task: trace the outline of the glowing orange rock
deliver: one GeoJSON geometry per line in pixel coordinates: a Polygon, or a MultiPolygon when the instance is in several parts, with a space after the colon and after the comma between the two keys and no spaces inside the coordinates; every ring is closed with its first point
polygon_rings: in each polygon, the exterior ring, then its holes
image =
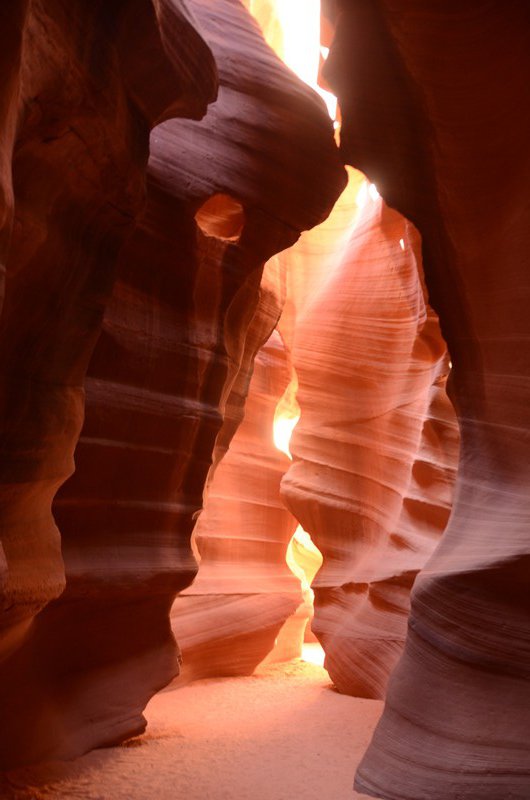
{"type": "Polygon", "coordinates": [[[172,609],[172,625],[183,655],[182,680],[213,675],[249,674],[271,650],[281,627],[302,601],[300,581],[295,578],[286,563],[286,550],[297,523],[280,501],[280,481],[288,467],[289,459],[275,447],[272,434],[275,409],[290,380],[289,364],[280,338],[276,332],[258,353],[245,407],[245,416],[234,437],[209,486],[206,503],[194,533],[201,558],[198,576],[192,586],[177,597],[172,609]]]}
{"type": "Polygon", "coordinates": [[[374,187],[362,186],[360,219],[350,210],[349,242],[340,227],[334,228],[333,217],[322,227],[336,231],[330,239],[333,268],[294,323],[292,356],[299,383],[301,417],[291,443],[294,462],[282,484],[283,498],[323,554],[324,563],[314,581],[315,613],[313,628],[326,652],[326,667],[340,691],[368,697],[383,697],[388,676],[404,645],[411,584],[433,549],[449,515],[457,440],[450,405],[442,390],[448,362],[435,317],[426,306],[418,273],[417,237],[401,216],[383,205],[374,187]]]}

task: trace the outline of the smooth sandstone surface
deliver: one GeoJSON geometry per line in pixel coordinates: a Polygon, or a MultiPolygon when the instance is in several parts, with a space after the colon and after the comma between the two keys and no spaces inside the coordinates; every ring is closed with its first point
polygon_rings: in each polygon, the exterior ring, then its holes
{"type": "Polygon", "coordinates": [[[83,420],[85,374],[112,290],[120,251],[131,234],[144,203],[150,129],[164,118],[184,114],[200,119],[216,92],[217,76],[211,51],[190,22],[184,3],[155,6],[146,1],[105,9],[82,2],[12,3],[0,13],[10,23],[0,28],[9,50],[18,41],[18,57],[13,57],[11,81],[2,87],[4,108],[13,125],[5,124],[12,141],[2,142],[2,161],[12,169],[12,193],[3,197],[16,205],[5,263],[5,294],[0,323],[0,383],[2,438],[1,520],[3,565],[1,628],[0,699],[1,708],[0,767],[56,753],[74,754],[103,741],[129,726],[130,710],[104,711],[108,729],[102,733],[91,687],[75,696],[70,678],[77,667],[86,679],[99,660],[95,653],[103,640],[109,642],[107,666],[117,658],[114,639],[105,626],[105,610],[97,600],[89,613],[80,609],[77,621],[65,619],[60,608],[51,612],[52,626],[39,611],[64,590],[65,582],[60,536],[51,509],[55,492],[74,470],[73,453],[83,420]],[[86,646],[78,649],[75,635],[85,624],[86,646]]]}
{"type": "Polygon", "coordinates": [[[67,18],[62,4],[33,5],[24,34],[42,42],[34,72],[49,93],[42,113],[26,81],[34,65],[25,64],[26,128],[21,128],[14,173],[20,220],[11,240],[12,277],[4,307],[3,364],[8,442],[13,442],[13,462],[6,462],[6,518],[13,526],[3,543],[7,574],[6,607],[18,638],[0,669],[4,737],[0,743],[0,764],[5,767],[49,757],[68,757],[139,732],[146,726],[141,712],[149,698],[178,672],[178,652],[168,619],[173,596],[191,581],[197,569],[189,541],[211,463],[218,463],[241,419],[254,355],[270,334],[279,313],[281,282],[259,288],[264,261],[327,215],[345,179],[322,102],[267,49],[252,18],[237,1],[197,3],[123,3],[120,16],[75,4],[67,18]],[[49,511],[54,493],[72,470],[72,455],[83,417],[83,381],[86,394],[86,419],[76,455],[76,473],[53,504],[66,572],[66,589],[28,625],[32,615],[65,587],[58,534],[49,511]],[[219,78],[219,97],[203,121],[159,123],[151,135],[147,179],[148,125],[179,114],[199,119],[214,98],[219,78]],[[66,112],[80,115],[73,134],[60,114],[63,94],[66,112]],[[32,330],[16,324],[23,317],[32,330]],[[155,72],[160,57],[164,75],[155,72]]]}
{"type": "Polygon", "coordinates": [[[528,586],[530,501],[528,491],[530,408],[529,398],[527,240],[529,227],[527,139],[530,132],[530,118],[520,110],[528,105],[528,8],[525,3],[479,2],[470,4],[383,0],[377,3],[335,2],[337,34],[327,65],[327,78],[338,93],[343,113],[341,149],[346,160],[367,172],[389,203],[414,222],[422,237],[426,283],[454,364],[449,387],[463,437],[452,513],[442,541],[415,583],[406,649],[390,683],[384,715],[356,777],[359,789],[390,800],[472,800],[527,799],[530,792],[530,597],[528,586]]]}
{"type": "Polygon", "coordinates": [[[229,450],[217,468],[208,490],[205,505],[194,531],[194,539],[200,557],[199,572],[193,584],[176,598],[171,613],[172,626],[181,650],[183,661],[179,683],[200,677],[250,674],[272,649],[281,627],[302,603],[301,585],[287,565],[285,552],[298,523],[280,501],[280,482],[290,463],[288,457],[274,446],[273,435],[275,410],[291,379],[291,373],[286,351],[279,334],[275,331],[256,356],[242,423],[232,439],[229,450]]]}
{"type": "Polygon", "coordinates": [[[2,117],[0,218],[3,303],[0,325],[0,406],[2,425],[1,496],[2,518],[2,603],[0,653],[7,656],[23,639],[34,615],[65,587],[58,532],[50,510],[55,492],[73,470],[72,455],[83,419],[83,377],[100,328],[105,304],[111,293],[119,249],[130,234],[145,197],[144,186],[150,128],[164,118],[182,113],[200,118],[216,91],[215,67],[209,49],[190,23],[180,1],[158,17],[150,1],[137,2],[134,16],[126,6],[105,11],[74,1],[67,10],[62,2],[29,3],[18,0],[3,6],[1,17],[3,83],[0,106],[2,117]],[[176,57],[171,52],[170,43],[176,28],[180,41],[176,57]],[[157,79],[157,92],[151,92],[151,79],[157,79]]]}
{"type": "Polygon", "coordinates": [[[299,385],[297,396],[302,415],[292,437],[293,464],[281,484],[285,502],[322,552],[323,564],[314,581],[315,611],[313,629],[326,651],[326,668],[340,691],[366,697],[383,698],[388,677],[403,649],[411,588],[415,576],[431,554],[446,523],[450,508],[458,441],[455,422],[444,389],[448,366],[445,347],[433,312],[426,305],[420,277],[421,264],[416,231],[398,213],[388,208],[374,189],[351,174],[356,210],[347,192],[324,226],[336,233],[331,240],[332,267],[308,303],[300,307],[294,324],[292,358],[299,385]],[[345,234],[333,221],[350,208],[345,234]]]}

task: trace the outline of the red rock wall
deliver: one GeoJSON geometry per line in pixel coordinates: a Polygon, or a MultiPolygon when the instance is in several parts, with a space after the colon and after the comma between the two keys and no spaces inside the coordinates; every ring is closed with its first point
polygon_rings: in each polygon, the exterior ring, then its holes
{"type": "MultiPolygon", "coordinates": [[[[124,3],[120,12],[80,3],[65,8],[58,2],[33,5],[23,32],[27,46],[14,165],[17,217],[9,254],[1,366],[8,460],[4,461],[6,589],[7,623],[15,626],[20,645],[0,667],[0,700],[6,737],[0,741],[2,767],[46,757],[67,757],[143,730],[142,706],[178,671],[178,654],[169,624],[169,611],[174,594],[190,582],[197,569],[188,543],[210,464],[220,458],[240,420],[255,353],[268,336],[278,316],[278,287],[259,290],[263,262],[327,214],[344,180],[330,125],[318,100],[266,48],[252,19],[237,1],[188,3],[202,30],[198,35],[182,3],[146,3],[124,3]],[[229,194],[244,207],[244,223],[240,238],[202,233],[193,216],[216,193],[229,194]],[[66,590],[40,613],[29,630],[24,622],[64,588],[58,533],[49,511],[54,494],[73,468],[72,455],[83,417],[83,381],[88,366],[86,422],[76,455],[76,475],[61,491],[54,507],[66,570],[66,590]],[[203,122],[171,121],[158,126],[151,136],[146,203],[142,211],[149,124],[174,115],[200,116],[214,96],[216,76],[210,45],[220,68],[220,97],[203,122]]],[[[17,75],[7,86],[6,115],[11,114],[17,75]]],[[[8,170],[2,175],[9,202],[8,170]]],[[[9,160],[9,137],[2,157],[9,160]]]]}
{"type": "MultiPolygon", "coordinates": [[[[50,510],[55,492],[73,470],[73,452],[83,420],[84,395],[83,381],[115,278],[118,255],[143,205],[150,127],[165,118],[183,113],[200,118],[216,91],[216,70],[208,47],[189,22],[182,4],[156,10],[149,1],[110,7],[80,2],[12,3],[1,11],[2,58],[9,58],[9,80],[2,84],[2,111],[5,124],[1,150],[3,195],[5,294],[1,320],[0,369],[2,436],[2,548],[3,552],[0,689],[3,724],[0,764],[6,765],[54,751],[57,737],[67,737],[55,705],[68,705],[61,653],[74,647],[60,621],[46,645],[49,655],[41,659],[41,616],[32,624],[33,616],[65,588],[59,534],[50,510]],[[63,693],[61,701],[49,694],[50,672],[63,693]],[[14,224],[8,229],[15,202],[14,224]]],[[[100,732],[88,733],[84,730],[62,746],[62,753],[76,752],[102,740],[100,732]]],[[[86,710],[77,710],[77,719],[86,715],[86,710]]]]}
{"type": "Polygon", "coordinates": [[[429,2],[382,0],[372,3],[338,2],[337,38],[328,63],[328,77],[338,91],[344,115],[342,150],[346,159],[369,174],[388,201],[414,222],[423,237],[424,276],[454,363],[449,387],[463,436],[453,510],[444,538],[415,584],[406,650],[391,680],[384,715],[356,778],[359,789],[379,797],[412,800],[528,798],[530,789],[530,719],[529,692],[530,612],[528,585],[530,504],[528,490],[530,409],[528,344],[529,330],[526,238],[529,230],[528,179],[528,140],[529,8],[524,2],[429,2]]]}

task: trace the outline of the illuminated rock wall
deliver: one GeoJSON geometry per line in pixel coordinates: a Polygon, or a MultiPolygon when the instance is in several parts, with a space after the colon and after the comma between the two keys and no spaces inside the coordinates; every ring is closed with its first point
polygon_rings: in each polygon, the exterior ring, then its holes
{"type": "Polygon", "coordinates": [[[289,458],[275,447],[272,436],[275,409],[291,378],[285,349],[278,334],[274,333],[257,355],[245,409],[245,416],[232,441],[229,450],[219,465],[209,488],[204,510],[201,514],[194,535],[201,559],[198,577],[191,587],[177,597],[172,610],[172,625],[183,655],[182,680],[213,675],[250,674],[272,649],[280,628],[302,602],[300,581],[294,577],[286,562],[287,547],[298,523],[280,501],[280,482],[289,464],[289,458]]]}
{"type": "Polygon", "coordinates": [[[394,800],[444,800],[462,798],[469,800],[527,800],[530,790],[530,658],[530,596],[528,591],[530,500],[528,491],[530,410],[528,342],[530,334],[527,237],[530,227],[528,195],[530,117],[526,114],[530,61],[528,4],[499,2],[447,3],[382,0],[376,3],[338,2],[337,37],[327,65],[327,76],[338,91],[344,116],[342,151],[346,159],[366,172],[389,202],[412,220],[422,235],[425,277],[453,361],[450,392],[459,420],[462,442],[453,509],[444,538],[415,584],[406,649],[390,683],[385,712],[356,778],[359,790],[394,800]]]}
{"type": "Polygon", "coordinates": [[[292,439],[293,464],[282,483],[282,497],[323,554],[324,563],[314,581],[315,613],[313,628],[326,651],[326,667],[339,691],[366,697],[383,697],[389,675],[403,647],[412,581],[431,553],[448,519],[458,443],[452,411],[444,391],[448,362],[434,313],[425,304],[418,269],[417,235],[399,214],[386,207],[375,191],[352,174],[352,187],[361,206],[357,220],[347,192],[323,228],[329,228],[332,262],[327,281],[319,285],[315,297],[301,311],[294,327],[293,363],[298,376],[301,417],[292,439]],[[348,239],[336,224],[347,222],[349,216],[348,239]]]}

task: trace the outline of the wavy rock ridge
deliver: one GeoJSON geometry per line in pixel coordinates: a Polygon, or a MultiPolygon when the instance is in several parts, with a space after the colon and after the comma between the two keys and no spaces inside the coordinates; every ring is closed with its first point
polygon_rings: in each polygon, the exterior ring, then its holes
{"type": "Polygon", "coordinates": [[[338,2],[337,35],[327,66],[327,76],[338,92],[344,118],[341,148],[346,160],[364,170],[378,185],[385,199],[413,221],[422,236],[425,279],[454,363],[449,389],[458,417],[462,441],[453,509],[444,537],[414,587],[406,650],[390,682],[385,712],[356,778],[359,790],[394,800],[527,798],[530,789],[529,598],[527,582],[529,503],[527,490],[529,413],[527,340],[530,332],[526,309],[529,299],[524,273],[528,224],[526,144],[530,120],[519,112],[528,100],[528,9],[525,3],[426,3],[385,0],[373,4],[338,2]]]}
{"type": "Polygon", "coordinates": [[[280,501],[280,483],[290,460],[273,445],[272,432],[275,409],[290,380],[290,371],[284,347],[278,334],[274,333],[256,357],[245,410],[245,416],[211,482],[205,504],[194,533],[201,559],[198,576],[192,586],[177,597],[172,610],[172,625],[183,655],[182,680],[213,675],[233,675],[250,674],[272,649],[281,627],[302,602],[300,581],[294,577],[286,562],[286,550],[298,523],[280,501]]]}
{"type": "Polygon", "coordinates": [[[339,691],[366,697],[383,697],[389,674],[401,652],[405,637],[411,584],[437,543],[449,513],[458,439],[444,387],[447,367],[446,351],[433,312],[426,306],[419,274],[417,234],[403,218],[385,205],[375,191],[352,174],[350,191],[346,193],[325,225],[332,231],[346,208],[351,207],[348,238],[344,241],[344,230],[339,226],[331,240],[332,272],[300,314],[294,326],[293,363],[298,374],[301,417],[292,439],[293,464],[282,483],[282,497],[323,554],[323,565],[314,581],[315,613],[313,628],[326,652],[326,667],[339,691]]]}
{"type": "MultiPolygon", "coordinates": [[[[2,152],[5,165],[15,141],[14,182],[17,216],[8,254],[2,345],[5,495],[4,579],[5,659],[0,667],[4,733],[0,743],[0,763],[5,767],[45,758],[68,757],[143,730],[142,708],[152,694],[178,672],[178,654],[168,621],[173,595],[190,582],[197,569],[188,542],[212,460],[218,462],[240,420],[254,355],[270,334],[278,314],[277,290],[259,291],[263,262],[327,214],[344,181],[329,122],[318,100],[267,49],[254,22],[238,1],[226,0],[212,9],[208,3],[125,3],[116,11],[74,3],[66,14],[60,2],[5,12],[9,47],[18,46],[21,82],[14,71],[6,86],[7,143],[2,152]],[[77,452],[75,477],[60,492],[53,509],[61,535],[66,581],[50,507],[56,491],[72,471],[72,456],[83,418],[83,382],[86,390],[86,419],[77,452]],[[219,81],[219,98],[202,122],[162,121],[175,116],[202,117],[219,81]],[[201,206],[218,193],[238,200],[227,209],[224,199],[216,211],[201,206]],[[241,231],[234,235],[234,206],[241,231]],[[149,126],[157,125],[148,145],[149,126]]],[[[8,168],[2,170],[6,210],[3,216],[7,233],[12,215],[8,168]]]]}

